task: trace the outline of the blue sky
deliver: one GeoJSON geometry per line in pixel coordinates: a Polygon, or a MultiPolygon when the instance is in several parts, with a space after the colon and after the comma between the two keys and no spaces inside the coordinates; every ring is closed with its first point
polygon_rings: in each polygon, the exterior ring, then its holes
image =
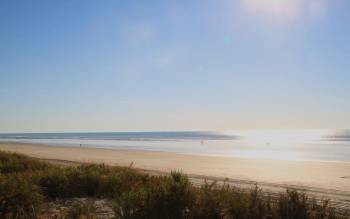
{"type": "Polygon", "coordinates": [[[0,2],[0,132],[102,131],[200,130],[326,128],[349,128],[350,120],[350,13],[350,2],[345,0],[290,0],[182,1],[91,1],[87,0],[65,1],[38,0],[32,1],[15,1],[5,0],[0,2]]]}

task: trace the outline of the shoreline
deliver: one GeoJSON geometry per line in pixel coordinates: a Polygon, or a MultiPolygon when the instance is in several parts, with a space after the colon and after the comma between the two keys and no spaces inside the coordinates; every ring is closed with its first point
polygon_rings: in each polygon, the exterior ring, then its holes
{"type": "MultiPolygon", "coordinates": [[[[50,147],[76,148],[84,148],[91,149],[106,150],[117,151],[124,152],[124,151],[128,152],[161,153],[174,154],[187,156],[202,157],[228,158],[233,159],[259,160],[276,161],[276,162],[281,161],[291,162],[316,163],[314,162],[321,163],[332,163],[350,165],[350,160],[333,160],[311,159],[286,159],[264,158],[244,157],[228,155],[220,154],[211,154],[189,153],[191,152],[185,153],[170,151],[151,150],[147,149],[144,150],[140,149],[132,149],[134,148],[128,149],[122,148],[100,147],[92,147],[91,145],[87,146],[82,145],[80,146],[61,143],[57,144],[53,143],[38,143],[14,141],[8,141],[0,140],[0,145],[5,144],[13,144],[41,146],[50,147]]],[[[344,178],[350,178],[350,174],[344,178]]]]}
{"type": "Polygon", "coordinates": [[[168,152],[137,151],[131,150],[118,150],[98,148],[94,148],[55,146],[50,146],[42,144],[0,142],[0,150],[19,153],[51,162],[56,162],[67,165],[86,163],[104,163],[108,165],[130,166],[131,165],[136,169],[152,174],[163,174],[168,173],[172,170],[179,170],[186,174],[194,184],[202,184],[205,179],[210,182],[215,180],[219,183],[225,183],[244,188],[250,188],[257,185],[272,196],[289,188],[303,191],[314,196],[318,199],[329,199],[337,208],[350,210],[350,179],[348,178],[350,171],[350,163],[334,163],[310,161],[293,161],[271,160],[263,160],[248,158],[235,158],[195,155],[187,155],[168,152]]]}

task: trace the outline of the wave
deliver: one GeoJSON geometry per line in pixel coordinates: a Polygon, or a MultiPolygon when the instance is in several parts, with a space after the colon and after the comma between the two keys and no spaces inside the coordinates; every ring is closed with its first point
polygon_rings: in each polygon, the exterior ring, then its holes
{"type": "Polygon", "coordinates": [[[195,132],[184,131],[180,132],[101,132],[79,133],[28,133],[24,134],[22,133],[0,134],[0,139],[74,139],[97,140],[113,140],[136,141],[148,141],[185,140],[233,140],[239,138],[238,136],[229,135],[217,132],[195,132]]]}
{"type": "Polygon", "coordinates": [[[327,135],[322,136],[322,140],[331,141],[350,141],[350,130],[346,129],[342,130],[337,130],[330,134],[325,134],[327,135]]]}

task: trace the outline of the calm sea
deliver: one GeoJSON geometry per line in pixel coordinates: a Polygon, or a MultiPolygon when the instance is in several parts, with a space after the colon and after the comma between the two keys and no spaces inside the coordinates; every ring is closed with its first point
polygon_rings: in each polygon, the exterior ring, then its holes
{"type": "Polygon", "coordinates": [[[333,161],[350,162],[350,130],[247,130],[243,131],[211,132],[106,132],[84,133],[24,133],[0,134],[0,141],[8,141],[30,143],[35,143],[73,147],[84,147],[133,150],[155,151],[176,152],[176,153],[202,155],[239,157],[265,159],[300,160],[312,160],[333,161]]]}

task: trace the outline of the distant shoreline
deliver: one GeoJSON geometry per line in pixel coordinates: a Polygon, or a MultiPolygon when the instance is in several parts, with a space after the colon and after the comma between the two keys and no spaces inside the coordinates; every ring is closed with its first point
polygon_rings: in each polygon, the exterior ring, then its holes
{"type": "Polygon", "coordinates": [[[49,146],[38,144],[32,144],[0,142],[0,150],[20,153],[51,162],[57,162],[62,164],[71,165],[75,163],[105,163],[111,165],[129,166],[132,162],[133,167],[152,174],[163,174],[173,170],[180,170],[189,176],[192,182],[196,184],[202,184],[204,179],[211,181],[224,182],[244,188],[250,188],[256,184],[272,195],[285,190],[287,188],[292,188],[304,191],[321,199],[324,198],[330,199],[337,207],[345,209],[350,209],[350,181],[348,177],[350,172],[350,163],[335,163],[303,161],[291,161],[265,160],[242,158],[236,158],[205,156],[186,155],[167,152],[158,152],[104,149],[79,147],[49,146]]]}

